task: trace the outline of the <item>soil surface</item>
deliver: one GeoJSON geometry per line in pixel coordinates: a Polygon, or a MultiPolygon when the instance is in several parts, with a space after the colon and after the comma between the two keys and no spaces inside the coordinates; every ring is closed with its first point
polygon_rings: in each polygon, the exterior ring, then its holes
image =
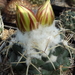
{"type": "Polygon", "coordinates": [[[11,29],[7,30],[9,29],[4,29],[4,31],[3,35],[1,39],[4,40],[8,39],[9,37],[15,33],[15,30],[11,29]]]}

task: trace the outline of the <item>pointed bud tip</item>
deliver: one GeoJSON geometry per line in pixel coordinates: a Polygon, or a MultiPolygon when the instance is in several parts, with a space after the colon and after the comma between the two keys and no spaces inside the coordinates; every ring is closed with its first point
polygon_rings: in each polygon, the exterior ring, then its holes
{"type": "Polygon", "coordinates": [[[21,32],[24,31],[22,32],[29,31],[30,31],[37,28],[37,23],[36,25],[37,21],[35,16],[31,10],[26,8],[22,6],[17,5],[16,7],[17,7],[16,13],[17,12],[16,18],[17,16],[16,20],[17,26],[21,32]]]}

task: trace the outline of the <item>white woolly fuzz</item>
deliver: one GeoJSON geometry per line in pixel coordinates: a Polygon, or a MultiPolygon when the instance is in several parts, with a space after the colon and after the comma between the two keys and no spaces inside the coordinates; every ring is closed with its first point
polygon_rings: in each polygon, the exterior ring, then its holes
{"type": "Polygon", "coordinates": [[[67,46],[68,46],[68,44],[67,40],[62,40],[63,44],[67,46]]]}
{"type": "Polygon", "coordinates": [[[50,59],[52,62],[56,62],[57,58],[57,56],[51,55],[50,59]]]}
{"type": "Polygon", "coordinates": [[[29,57],[28,56],[26,62],[27,66],[30,65],[31,61],[31,58],[29,57]]]}
{"type": "MultiPolygon", "coordinates": [[[[61,38],[59,34],[59,28],[58,30],[55,26],[55,20],[52,25],[47,27],[43,27],[41,24],[38,29],[30,31],[31,32],[25,32],[24,34],[22,33],[18,30],[17,31],[16,40],[24,44],[22,45],[24,49],[23,48],[23,53],[26,49],[26,56],[31,57],[32,59],[32,57],[36,58],[41,59],[42,56],[46,57],[48,54],[49,56],[50,50],[51,52],[50,48],[56,45],[61,42],[61,38]]],[[[52,57],[51,60],[53,61],[56,60],[56,58],[52,56],[54,59],[55,60],[52,60],[52,57]]]]}

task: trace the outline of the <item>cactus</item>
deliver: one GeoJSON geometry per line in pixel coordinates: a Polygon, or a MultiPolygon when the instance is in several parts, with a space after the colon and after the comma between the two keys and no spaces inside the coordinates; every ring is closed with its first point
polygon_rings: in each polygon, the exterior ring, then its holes
{"type": "MultiPolygon", "coordinates": [[[[63,72],[64,72],[69,69],[68,66],[69,68],[71,64],[69,58],[69,52],[64,46],[62,47],[56,47],[54,52],[53,53],[51,49],[51,51],[48,56],[48,57],[42,57],[42,59],[32,58],[31,61],[32,64],[30,64],[28,74],[31,75],[32,73],[32,75],[36,74],[41,75],[39,74],[44,75],[60,75],[60,69],[61,65],[63,67],[61,68],[63,72]],[[51,57],[52,56],[57,56],[57,60],[54,62],[53,63],[56,69],[55,71],[54,68],[48,58],[49,57],[50,59],[51,57]],[[33,66],[34,64],[35,66],[36,67],[33,66]]],[[[23,53],[23,47],[19,45],[16,43],[15,43],[9,51],[8,55],[10,63],[12,63],[13,62],[17,62],[16,64],[14,63],[12,65],[12,67],[18,70],[25,70],[25,72],[27,68],[27,64],[24,62],[28,59],[23,58],[26,57],[27,58],[26,54],[24,54],[24,57],[22,57],[23,53]],[[22,58],[20,61],[21,56],[22,58]],[[17,64],[17,66],[15,65],[17,64]]],[[[42,54],[41,52],[40,55],[42,54]]]]}
{"type": "Polygon", "coordinates": [[[59,17],[60,23],[60,25],[62,28],[69,29],[72,31],[75,31],[75,11],[74,11],[70,9],[69,10],[63,11],[59,17]]]}
{"type": "Polygon", "coordinates": [[[27,0],[32,4],[36,4],[38,6],[42,5],[45,1],[48,1],[46,0],[27,0]]]}
{"type": "Polygon", "coordinates": [[[0,37],[2,37],[4,29],[4,24],[2,19],[1,12],[0,13],[0,37]]]}

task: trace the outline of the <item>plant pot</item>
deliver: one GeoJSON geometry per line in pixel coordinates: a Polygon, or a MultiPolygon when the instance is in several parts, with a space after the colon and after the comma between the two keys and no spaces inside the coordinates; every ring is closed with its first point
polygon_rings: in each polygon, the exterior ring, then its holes
{"type": "Polygon", "coordinates": [[[67,3],[71,6],[75,6],[75,0],[66,0],[67,3]]]}

